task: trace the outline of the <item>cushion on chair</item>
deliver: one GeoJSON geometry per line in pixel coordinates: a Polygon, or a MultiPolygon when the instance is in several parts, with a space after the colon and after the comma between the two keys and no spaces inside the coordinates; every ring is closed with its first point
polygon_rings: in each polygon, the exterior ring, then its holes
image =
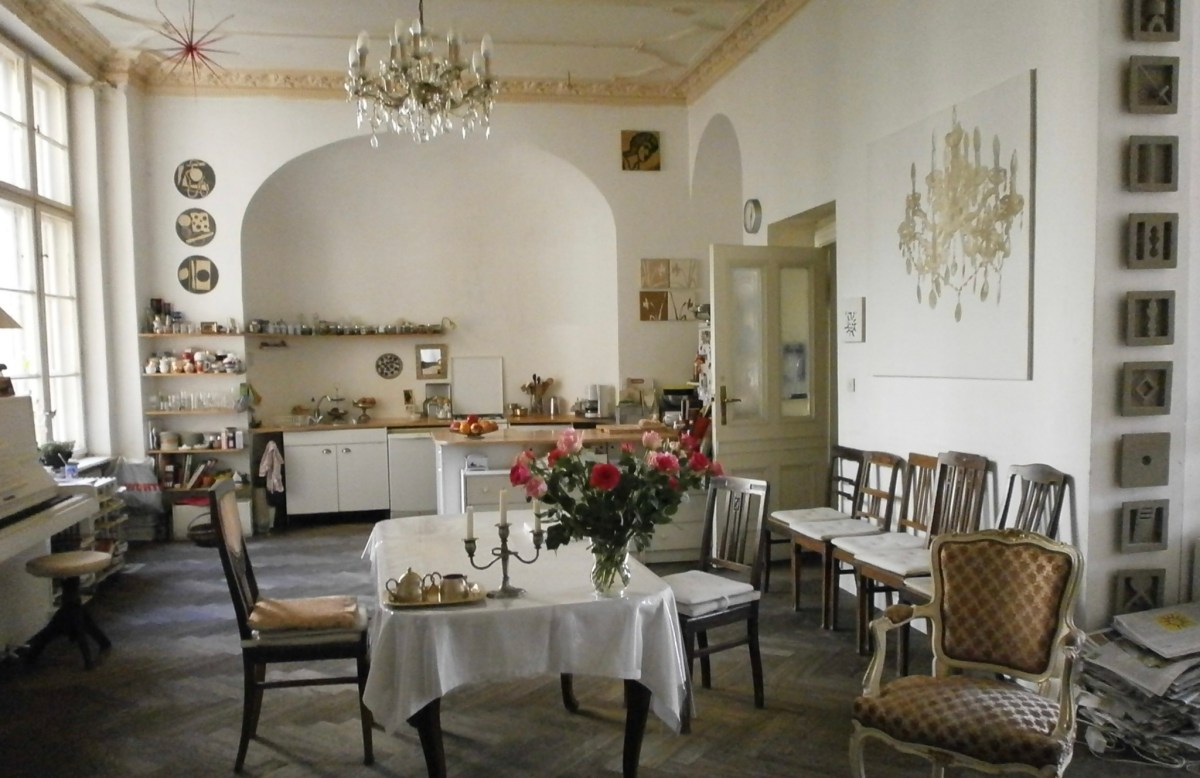
{"type": "Polygon", "coordinates": [[[852,518],[850,514],[828,507],[782,510],[772,512],[768,523],[790,528],[797,524],[801,524],[807,522],[841,520],[852,518]]]}
{"type": "Polygon", "coordinates": [[[862,565],[867,565],[899,575],[906,576],[928,575],[931,571],[932,565],[932,560],[929,549],[921,547],[888,551],[865,552],[856,555],[856,562],[862,565]]]}
{"type": "Polygon", "coordinates": [[[665,576],[663,580],[668,583],[673,591],[679,614],[691,617],[696,617],[759,599],[761,594],[748,583],[741,581],[731,580],[715,574],[694,570],[665,576]]]}
{"type": "Polygon", "coordinates": [[[905,548],[924,548],[928,545],[926,538],[900,532],[888,532],[876,535],[839,538],[833,540],[834,547],[856,556],[868,552],[884,550],[897,550],[905,548]]]}
{"type": "Polygon", "coordinates": [[[1058,707],[1055,702],[1014,684],[989,678],[908,676],[900,678],[885,686],[878,697],[857,697],[853,707],[853,718],[866,727],[879,730],[898,740],[949,750],[993,764],[1022,763],[1039,767],[1056,765],[1070,756],[1071,742],[1059,742],[1051,737],[1058,715],[1058,707]]]}
{"type": "Polygon", "coordinates": [[[369,612],[364,605],[356,605],[351,626],[344,628],[289,628],[253,631],[251,639],[242,641],[242,647],[263,646],[305,646],[352,642],[357,641],[369,625],[369,612]]]}
{"type": "Polygon", "coordinates": [[[816,540],[827,541],[840,537],[857,536],[869,536],[882,534],[883,530],[872,522],[862,519],[845,519],[841,520],[810,522],[793,526],[792,530],[796,535],[816,540]]]}
{"type": "Polygon", "coordinates": [[[250,627],[259,631],[353,629],[356,622],[358,607],[354,596],[335,595],[330,596],[294,599],[261,599],[256,602],[247,620],[250,627]]]}

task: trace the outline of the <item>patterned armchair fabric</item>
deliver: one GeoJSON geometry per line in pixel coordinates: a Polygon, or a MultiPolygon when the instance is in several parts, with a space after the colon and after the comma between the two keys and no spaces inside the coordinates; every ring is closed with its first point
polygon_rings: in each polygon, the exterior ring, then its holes
{"type": "Polygon", "coordinates": [[[873,736],[900,750],[919,754],[933,761],[936,775],[947,765],[961,765],[988,772],[1016,772],[1057,777],[1071,760],[1075,726],[1072,669],[1082,638],[1071,617],[1083,564],[1076,549],[1039,535],[1016,530],[991,530],[974,533],[940,536],[932,543],[934,596],[928,605],[891,607],[871,624],[877,649],[866,676],[863,695],[854,701],[851,758],[854,775],[864,776],[863,743],[873,736]],[[886,659],[886,632],[917,619],[928,619],[934,658],[932,676],[906,676],[881,685],[886,659]]]}

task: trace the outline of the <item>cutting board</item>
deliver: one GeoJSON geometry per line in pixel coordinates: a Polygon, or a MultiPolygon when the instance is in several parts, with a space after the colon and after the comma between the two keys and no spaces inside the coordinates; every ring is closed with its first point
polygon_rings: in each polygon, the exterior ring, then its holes
{"type": "Polygon", "coordinates": [[[450,360],[451,364],[451,388],[452,410],[455,415],[472,414],[503,414],[504,408],[503,357],[477,356],[452,356],[450,360]]]}

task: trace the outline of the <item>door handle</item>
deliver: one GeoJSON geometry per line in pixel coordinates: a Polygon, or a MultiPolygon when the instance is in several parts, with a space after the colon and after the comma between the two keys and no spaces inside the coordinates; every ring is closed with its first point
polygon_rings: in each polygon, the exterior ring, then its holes
{"type": "Polygon", "coordinates": [[[724,427],[727,423],[727,404],[741,402],[741,398],[731,398],[727,396],[727,389],[725,385],[721,385],[719,392],[720,416],[720,424],[724,427]]]}

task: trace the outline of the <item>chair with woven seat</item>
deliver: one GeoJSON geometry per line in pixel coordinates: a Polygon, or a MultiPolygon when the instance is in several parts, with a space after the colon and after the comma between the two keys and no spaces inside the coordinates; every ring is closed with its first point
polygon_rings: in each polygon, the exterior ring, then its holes
{"type": "MultiPolygon", "coordinates": [[[[826,483],[824,504],[812,507],[774,510],[766,521],[769,545],[788,544],[790,549],[793,543],[793,526],[815,521],[843,520],[851,518],[858,500],[860,482],[864,472],[863,465],[864,451],[847,446],[835,445],[831,447],[826,483]]],[[[794,609],[799,610],[799,591],[796,586],[794,553],[792,554],[793,596],[794,609]]],[[[768,556],[764,571],[763,592],[769,591],[771,556],[768,556]]]]}
{"type": "MultiPolygon", "coordinates": [[[[764,522],[768,503],[769,485],[763,480],[723,476],[712,479],[708,488],[699,569],[665,576],[664,580],[671,586],[677,606],[690,680],[696,659],[700,659],[702,686],[711,689],[710,655],[743,645],[749,648],[755,707],[764,708],[763,676],[758,637],[762,577],[768,546],[764,522]],[[709,644],[708,630],[745,622],[745,634],[715,644],[709,644]],[[733,576],[710,572],[714,567],[737,575],[733,576]]],[[[686,731],[692,707],[692,685],[689,681],[684,708],[684,726],[686,731]]]]}
{"type": "Polygon", "coordinates": [[[1085,636],[1073,624],[1073,609],[1084,566],[1078,550],[1038,534],[1009,529],[938,535],[931,546],[933,598],[927,605],[896,604],[872,622],[875,651],[864,680],[864,692],[853,704],[850,755],[852,775],[865,778],[864,744],[876,738],[896,749],[929,758],[936,778],[950,765],[993,773],[1016,772],[1042,776],[1061,776],[1072,757],[1076,725],[1074,667],[1085,636]],[[883,685],[881,678],[886,662],[886,632],[922,619],[929,622],[933,656],[932,673],[927,676],[903,676],[883,685]]]}
{"type": "Polygon", "coordinates": [[[95,623],[86,609],[81,596],[81,577],[107,569],[111,562],[111,553],[91,550],[75,550],[52,553],[31,559],[26,564],[26,571],[33,576],[56,579],[60,582],[60,605],[48,624],[30,639],[23,653],[27,662],[34,662],[49,642],[57,636],[65,636],[80,647],[86,670],[94,669],[94,661],[87,639],[90,635],[104,652],[111,647],[111,641],[95,623]]]}
{"type": "Polygon", "coordinates": [[[790,525],[790,533],[793,543],[792,556],[793,592],[799,592],[801,587],[801,554],[806,551],[818,554],[822,562],[822,629],[837,629],[838,581],[842,573],[850,573],[853,569],[836,564],[833,552],[834,539],[854,537],[861,538],[888,533],[891,527],[898,483],[905,466],[904,460],[887,452],[869,451],[863,453],[862,472],[855,504],[851,517],[842,519],[795,522],[790,525]]]}
{"type": "Polygon", "coordinates": [[[232,599],[240,635],[244,670],[244,695],[241,734],[234,770],[239,772],[244,764],[250,739],[256,736],[264,689],[349,684],[357,684],[365,765],[373,764],[372,733],[372,716],[361,700],[369,668],[367,610],[352,596],[329,596],[292,599],[261,598],[251,562],[243,539],[237,499],[232,480],[221,480],[210,490],[210,509],[220,557],[232,599]],[[295,678],[284,680],[266,680],[267,664],[290,662],[308,662],[331,659],[354,660],[357,669],[354,675],[295,678]]]}

